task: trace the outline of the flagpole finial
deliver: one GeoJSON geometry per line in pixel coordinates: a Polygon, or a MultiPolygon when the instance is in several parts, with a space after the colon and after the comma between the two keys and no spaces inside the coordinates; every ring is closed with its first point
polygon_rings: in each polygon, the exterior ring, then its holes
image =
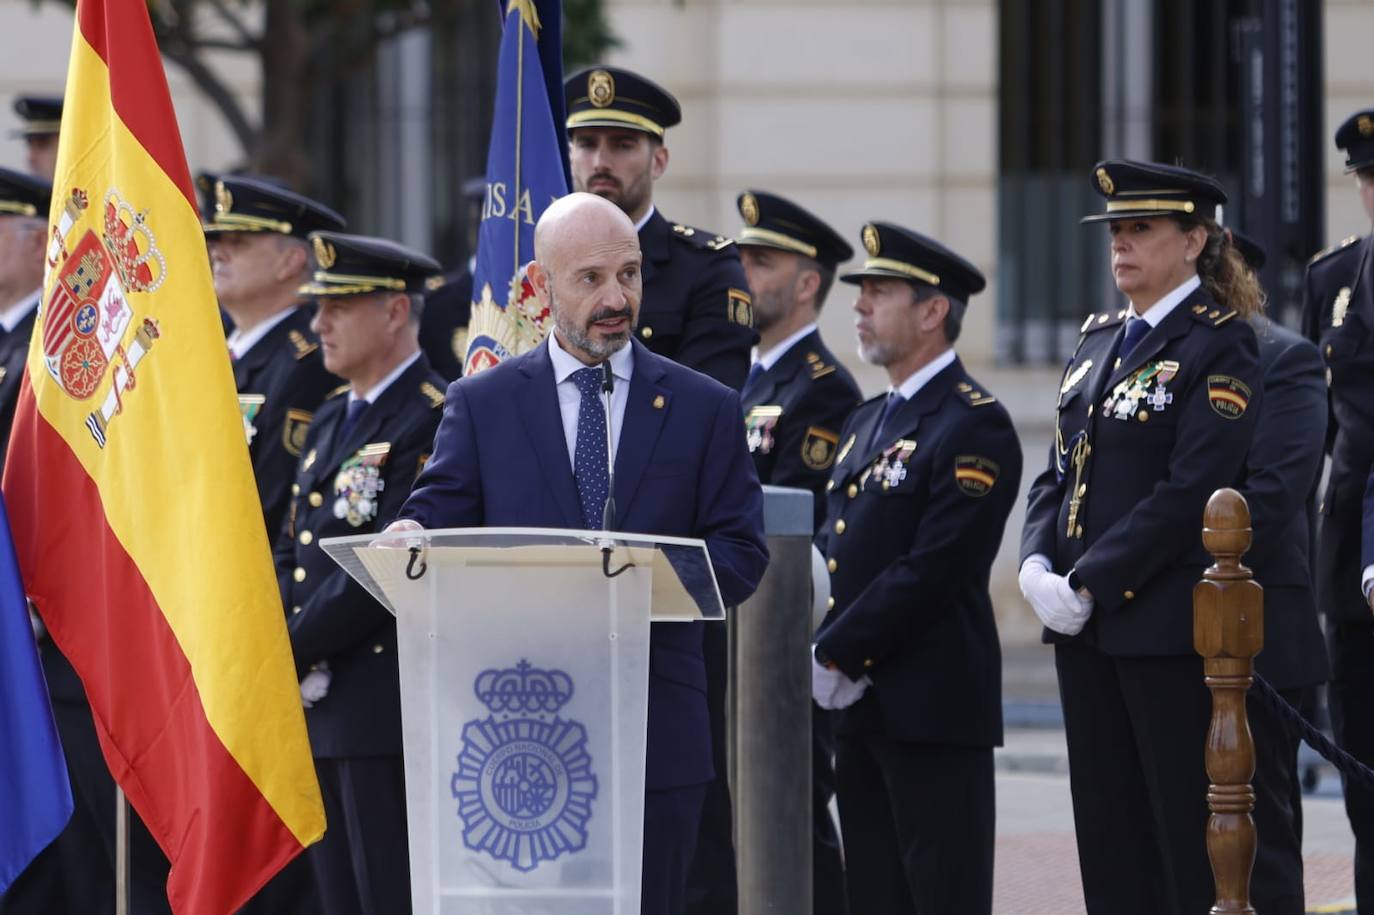
{"type": "Polygon", "coordinates": [[[537,40],[542,26],[536,9],[534,0],[509,0],[506,11],[507,15],[518,10],[526,26],[537,40]]]}

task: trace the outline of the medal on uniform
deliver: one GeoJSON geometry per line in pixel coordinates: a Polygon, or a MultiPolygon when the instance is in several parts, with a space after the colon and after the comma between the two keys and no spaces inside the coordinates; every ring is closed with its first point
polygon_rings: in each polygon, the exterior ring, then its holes
{"type": "Polygon", "coordinates": [[[390,449],[390,443],[367,444],[341,465],[334,482],[335,500],[333,506],[333,516],[356,528],[371,522],[376,516],[379,506],[379,497],[386,483],[381,478],[381,473],[390,449]]]}
{"type": "Polygon", "coordinates": [[[912,440],[900,439],[888,450],[890,455],[887,459],[888,463],[883,475],[883,488],[888,489],[898,486],[907,476],[906,464],[917,447],[917,443],[912,440]]]}
{"type": "Polygon", "coordinates": [[[239,394],[238,399],[247,443],[251,445],[256,434],[255,419],[265,401],[264,395],[248,393],[250,394],[239,394]]]}
{"type": "Polygon", "coordinates": [[[771,405],[761,405],[750,408],[745,417],[746,431],[746,439],[750,453],[757,452],[764,454],[770,453],[774,444],[773,430],[783,411],[781,406],[771,405]]]}
{"type": "MultiPolygon", "coordinates": [[[[1116,385],[1111,395],[1104,403],[1104,411],[1115,419],[1127,420],[1134,414],[1141,400],[1146,398],[1151,383],[1167,369],[1170,373],[1166,380],[1171,379],[1178,370],[1178,364],[1170,360],[1151,363],[1141,367],[1116,385]]],[[[1172,394],[1166,393],[1160,396],[1167,398],[1166,403],[1172,400],[1172,394]]]]}
{"type": "Polygon", "coordinates": [[[1178,362],[1171,360],[1165,360],[1159,364],[1159,370],[1155,377],[1155,387],[1145,398],[1145,402],[1156,412],[1163,412],[1168,404],[1173,403],[1173,393],[1166,391],[1166,384],[1176,376],[1180,367],[1178,362]]]}

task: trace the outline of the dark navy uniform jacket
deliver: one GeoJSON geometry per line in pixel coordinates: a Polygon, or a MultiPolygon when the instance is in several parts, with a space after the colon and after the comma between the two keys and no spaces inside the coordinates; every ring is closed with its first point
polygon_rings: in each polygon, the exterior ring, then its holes
{"type": "Polygon", "coordinates": [[[36,305],[16,326],[13,330],[0,336],[0,468],[3,467],[23,374],[28,355],[30,339],[36,321],[37,311],[36,305]]]}
{"type": "Polygon", "coordinates": [[[309,327],[312,308],[303,305],[269,331],[232,365],[253,468],[270,543],[278,536],[289,499],[291,485],[315,411],[341,380],[324,369],[318,339],[309,327]]]}
{"type": "Polygon", "coordinates": [[[840,428],[861,400],[860,391],[849,371],[838,363],[815,330],[797,342],[743,394],[747,440],[759,478],[763,483],[811,490],[815,496],[815,529],[819,528],[825,514],[824,488],[838,448],[840,428]]]}
{"type": "Polygon", "coordinates": [[[757,336],[752,328],[752,301],[737,250],[731,241],[687,226],[669,223],[656,209],[639,233],[642,255],[643,298],[637,333],[640,341],[655,353],[699,371],[738,391],[743,386],[750,364],[750,350],[757,336]]]}
{"type": "Polygon", "coordinates": [[[430,454],[443,400],[442,382],[422,354],[363,414],[345,436],[338,433],[349,399],[342,390],[322,404],[307,436],[304,455],[298,467],[285,526],[277,542],[275,559],[294,656],[301,675],[320,662],[327,662],[332,676],[328,695],[305,712],[313,753],[318,758],[399,755],[402,749],[395,617],[346,573],[318,546],[324,537],[366,534],[380,531],[395,518],[424,460],[430,454]]]}
{"type": "MultiPolygon", "coordinates": [[[[704,539],[725,605],[734,606],[750,597],[768,562],[762,515],[762,492],[745,445],[738,394],[705,377],[661,358],[635,342],[633,373],[616,455],[615,476],[616,530],[704,539]]],[[[433,455],[400,514],[430,528],[492,526],[582,529],[584,522],[561,419],[552,363],[545,345],[450,385],[433,455]]],[[[705,783],[713,776],[701,624],[655,624],[651,626],[646,787],[651,790],[705,783]]]]}
{"type": "Polygon", "coordinates": [[[838,714],[841,732],[873,731],[899,741],[989,747],[1002,741],[1001,655],[988,585],[989,575],[1020,480],[1023,457],[1008,412],[955,359],[893,413],[880,440],[872,440],[885,398],[872,399],[858,408],[843,427],[839,454],[828,484],[828,514],[817,544],[827,559],[834,602],[816,638],[817,648],[852,680],[868,676],[873,684],[859,702],[838,714]]]}
{"type": "Polygon", "coordinates": [[[1324,366],[1314,345],[1298,334],[1265,318],[1255,323],[1263,381],[1264,396],[1240,489],[1249,507],[1254,540],[1243,560],[1264,589],[1264,648],[1256,658],[1256,669],[1275,688],[1310,686],[1328,679],[1330,672],[1313,594],[1311,536],[1313,499],[1321,467],[1327,414],[1324,366]]]}
{"type": "Polygon", "coordinates": [[[1331,426],[1327,435],[1331,466],[1319,513],[1318,544],[1314,573],[1319,609],[1332,621],[1369,622],[1372,616],[1361,591],[1361,504],[1374,459],[1374,313],[1374,235],[1350,240],[1315,258],[1308,266],[1304,284],[1304,328],[1325,359],[1328,375],[1331,426]]]}
{"type": "MultiPolygon", "coordinates": [[[[1192,590],[1211,561],[1200,540],[1204,509],[1214,490],[1239,484],[1262,403],[1262,381],[1254,330],[1232,310],[1217,305],[1200,286],[1149,331],[1117,369],[1112,367],[1129,310],[1123,309],[1089,316],[1060,385],[1055,441],[1047,468],[1032,484],[1021,546],[1021,561],[1034,553],[1049,556],[1058,575],[1074,569],[1095,600],[1094,612],[1077,639],[1113,656],[1193,655],[1192,590]]],[[[1062,642],[1069,638],[1046,630],[1045,641],[1062,642]]]]}

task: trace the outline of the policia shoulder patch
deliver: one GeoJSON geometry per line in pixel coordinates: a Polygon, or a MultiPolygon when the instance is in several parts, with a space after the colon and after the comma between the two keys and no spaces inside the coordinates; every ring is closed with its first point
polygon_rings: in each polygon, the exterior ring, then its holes
{"type": "Polygon", "coordinates": [[[1207,381],[1209,402],[1214,412],[1228,420],[1239,420],[1246,411],[1252,392],[1246,384],[1231,376],[1223,375],[1209,375],[1207,381]]]}
{"type": "Polygon", "coordinates": [[[809,469],[817,471],[827,470],[833,465],[839,440],[838,434],[818,426],[810,426],[807,430],[801,446],[801,455],[804,465],[809,469]]]}
{"type": "Polygon", "coordinates": [[[966,494],[973,497],[981,497],[987,495],[994,487],[1000,471],[998,464],[986,458],[975,455],[960,455],[955,458],[954,472],[956,485],[966,494]]]}

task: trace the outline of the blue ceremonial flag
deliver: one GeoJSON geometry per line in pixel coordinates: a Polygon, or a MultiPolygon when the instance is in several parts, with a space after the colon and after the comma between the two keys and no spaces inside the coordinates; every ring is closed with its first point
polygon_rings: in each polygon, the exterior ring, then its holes
{"type": "Polygon", "coordinates": [[[532,293],[523,276],[523,266],[532,259],[535,222],[552,201],[568,193],[561,57],[561,7],[558,0],[507,0],[499,59],[496,99],[487,165],[485,196],[478,239],[471,314],[464,374],[470,375],[538,346],[551,326],[551,318],[532,293]]]}
{"type": "Polygon", "coordinates": [[[0,498],[0,894],[4,893],[31,860],[59,834],[71,815],[73,804],[69,780],[37,651],[4,504],[0,498]]]}

